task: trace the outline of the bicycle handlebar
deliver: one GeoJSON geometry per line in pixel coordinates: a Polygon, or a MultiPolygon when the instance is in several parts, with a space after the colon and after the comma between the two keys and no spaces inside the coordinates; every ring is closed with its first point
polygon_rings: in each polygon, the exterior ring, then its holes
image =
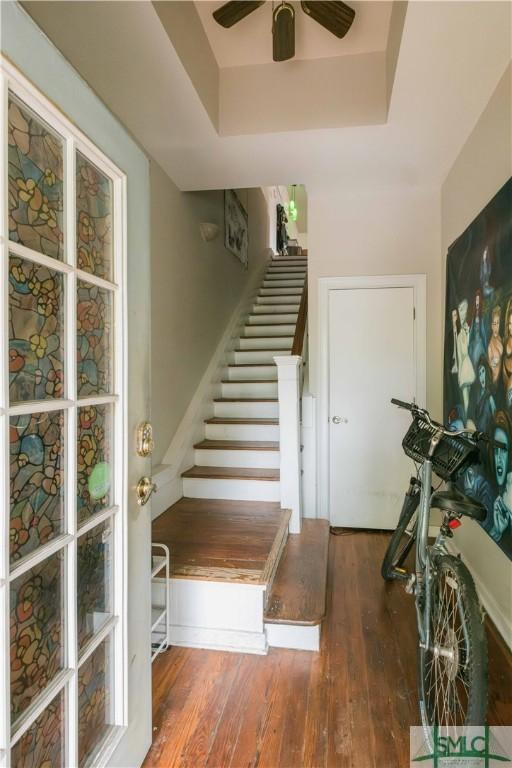
{"type": "Polygon", "coordinates": [[[494,447],[506,450],[507,446],[500,441],[496,441],[492,439],[485,433],[481,431],[465,429],[459,430],[451,430],[431,419],[429,412],[425,409],[421,408],[415,403],[409,403],[392,397],[391,403],[401,408],[409,411],[415,416],[421,416],[433,427],[442,431],[444,435],[452,437],[464,436],[475,442],[475,446],[479,441],[484,442],[494,447]]]}

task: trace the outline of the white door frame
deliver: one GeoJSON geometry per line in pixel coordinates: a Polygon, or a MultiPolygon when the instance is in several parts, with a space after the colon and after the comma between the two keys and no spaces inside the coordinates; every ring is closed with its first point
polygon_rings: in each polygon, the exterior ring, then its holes
{"type": "MultiPolygon", "coordinates": [[[[415,375],[415,399],[421,405],[426,405],[426,274],[411,274],[405,275],[363,276],[349,277],[330,277],[320,278],[318,290],[319,322],[318,333],[319,365],[317,453],[317,506],[319,518],[330,519],[329,499],[330,479],[329,410],[329,300],[331,291],[341,290],[392,288],[413,288],[415,314],[414,333],[415,375]]],[[[402,450],[398,445],[396,450],[402,450]]]]}

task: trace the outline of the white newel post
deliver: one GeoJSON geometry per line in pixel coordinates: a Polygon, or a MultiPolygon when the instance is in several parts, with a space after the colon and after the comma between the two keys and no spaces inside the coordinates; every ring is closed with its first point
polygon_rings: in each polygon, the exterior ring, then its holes
{"type": "Polygon", "coordinates": [[[279,415],[280,437],[280,482],[281,504],[282,508],[291,510],[289,529],[290,533],[301,533],[301,477],[300,454],[300,392],[302,357],[291,355],[289,356],[275,356],[274,360],[277,366],[278,382],[279,415]]]}

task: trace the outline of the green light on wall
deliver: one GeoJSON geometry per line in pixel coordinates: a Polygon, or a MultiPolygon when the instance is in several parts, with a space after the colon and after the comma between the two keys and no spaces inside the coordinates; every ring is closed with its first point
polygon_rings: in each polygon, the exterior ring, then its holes
{"type": "Polygon", "coordinates": [[[297,220],[298,216],[298,212],[295,201],[292,198],[289,203],[289,216],[290,220],[294,222],[297,220]]]}

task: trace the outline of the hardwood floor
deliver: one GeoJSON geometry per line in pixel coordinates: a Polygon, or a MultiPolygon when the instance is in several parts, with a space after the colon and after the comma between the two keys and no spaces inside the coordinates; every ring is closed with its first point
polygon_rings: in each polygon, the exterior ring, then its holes
{"type": "MultiPolygon", "coordinates": [[[[173,578],[196,578],[223,581],[236,581],[252,583],[267,583],[276,566],[276,559],[285,541],[290,512],[281,508],[279,503],[214,499],[183,498],[154,520],[152,527],[152,541],[165,544],[171,549],[171,574],[173,578]]],[[[269,470],[257,470],[265,473],[269,470]]]]}
{"type": "MultiPolygon", "coordinates": [[[[175,648],[157,658],[153,670],[154,692],[153,718],[154,742],[144,764],[148,768],[400,768],[409,765],[409,726],[419,722],[416,693],[416,636],[413,601],[398,584],[385,585],[379,574],[380,564],[388,539],[386,533],[358,533],[330,538],[327,609],[320,653],[271,649],[267,657],[175,648]]],[[[490,681],[489,724],[512,725],[512,659],[503,642],[491,631],[489,637],[490,681]]]]}
{"type": "Polygon", "coordinates": [[[326,586],[329,538],[329,524],[327,520],[303,520],[301,536],[290,535],[279,564],[264,615],[265,623],[289,624],[311,626],[318,625],[324,619],[326,610],[326,586]]]}

